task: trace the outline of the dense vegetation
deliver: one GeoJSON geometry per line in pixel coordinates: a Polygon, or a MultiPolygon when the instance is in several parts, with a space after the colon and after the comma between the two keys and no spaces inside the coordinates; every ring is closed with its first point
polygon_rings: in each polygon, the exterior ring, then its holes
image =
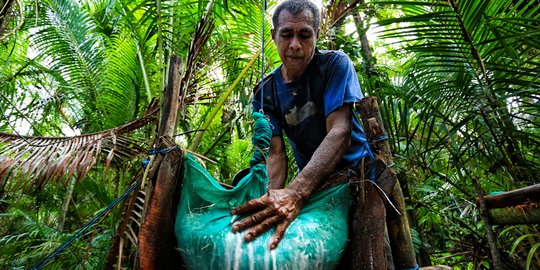
{"type": "MultiPolygon", "coordinates": [[[[250,154],[250,90],[261,79],[261,68],[267,73],[279,65],[279,58],[270,38],[270,11],[266,12],[263,32],[261,0],[201,0],[197,1],[135,0],[0,0],[0,133],[0,157],[0,269],[28,268],[47,255],[143,175],[142,164],[154,139],[157,122],[153,116],[140,127],[114,129],[144,116],[159,103],[167,81],[168,60],[172,54],[183,59],[182,99],[183,105],[176,137],[178,143],[211,159],[206,166],[221,179],[228,179],[247,164],[250,154]],[[93,134],[72,139],[56,138],[81,134],[93,134]],[[263,67],[261,59],[262,36],[265,41],[263,67]]],[[[464,269],[492,269],[484,222],[480,220],[472,179],[477,179],[485,192],[510,190],[538,183],[540,161],[540,0],[463,0],[371,1],[335,0],[325,2],[320,48],[343,50],[353,59],[365,94],[378,97],[396,164],[407,198],[416,251],[422,264],[444,264],[464,269]]],[[[93,269],[103,267],[118,225],[127,213],[120,205],[88,231],[47,267],[54,269],[93,269]]],[[[503,262],[509,269],[540,268],[540,233],[538,225],[494,226],[503,262]]],[[[132,234],[126,232],[123,266],[129,266],[135,241],[132,234]]],[[[270,10],[278,1],[267,1],[270,10]]]]}

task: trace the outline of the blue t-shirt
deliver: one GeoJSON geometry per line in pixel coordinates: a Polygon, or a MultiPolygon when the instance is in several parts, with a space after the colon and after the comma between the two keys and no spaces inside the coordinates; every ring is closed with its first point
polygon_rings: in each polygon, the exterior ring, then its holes
{"type": "MultiPolygon", "coordinates": [[[[298,166],[300,170],[306,166],[313,154],[327,134],[326,127],[326,117],[343,105],[360,101],[363,97],[355,70],[348,56],[339,51],[320,51],[316,50],[313,59],[302,76],[296,81],[289,83],[285,83],[281,75],[281,66],[275,70],[264,79],[264,91],[260,91],[260,83],[256,88],[252,103],[255,111],[260,111],[261,93],[264,93],[264,112],[269,118],[272,126],[273,136],[281,136],[284,131],[290,144],[298,166]]],[[[353,113],[351,144],[347,149],[337,169],[348,167],[357,166],[361,158],[369,154],[369,147],[363,130],[357,117],[353,113]]]]}

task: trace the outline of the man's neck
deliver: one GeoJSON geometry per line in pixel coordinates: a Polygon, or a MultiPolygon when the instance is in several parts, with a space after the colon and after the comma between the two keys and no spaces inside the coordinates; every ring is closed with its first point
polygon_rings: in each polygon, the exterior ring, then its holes
{"type": "Polygon", "coordinates": [[[302,75],[304,74],[305,70],[290,70],[288,69],[284,66],[282,66],[281,69],[281,76],[283,80],[284,83],[288,83],[296,81],[301,78],[302,75]]]}

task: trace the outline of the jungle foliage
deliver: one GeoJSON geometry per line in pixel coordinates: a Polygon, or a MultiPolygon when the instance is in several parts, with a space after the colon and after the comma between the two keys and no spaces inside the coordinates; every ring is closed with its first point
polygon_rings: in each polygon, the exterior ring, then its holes
{"type": "MultiPolygon", "coordinates": [[[[72,234],[144,175],[143,163],[154,140],[159,105],[167,80],[168,60],[172,54],[183,58],[181,92],[182,105],[176,139],[179,144],[208,158],[207,167],[218,178],[227,181],[239,170],[247,166],[250,154],[250,101],[252,89],[261,78],[261,70],[268,73],[279,65],[279,58],[270,38],[270,11],[266,11],[264,29],[261,0],[200,0],[196,1],[138,0],[0,0],[0,215],[0,269],[27,269],[49,254],[72,234]]],[[[324,0],[322,33],[319,48],[344,50],[354,62],[365,94],[378,97],[396,164],[407,199],[416,250],[421,265],[444,264],[461,269],[493,269],[484,224],[480,219],[472,179],[477,179],[486,193],[509,190],[538,183],[540,158],[540,0],[442,0],[390,1],[324,0]]],[[[115,235],[124,217],[140,213],[121,204],[70,246],[46,269],[98,269],[104,267],[115,235]]],[[[494,226],[501,257],[508,269],[540,269],[540,233],[538,225],[494,226]]],[[[117,263],[129,268],[134,256],[136,223],[129,223],[122,234],[125,248],[117,263]]],[[[270,0],[266,8],[271,10],[279,1],[270,0]]]]}

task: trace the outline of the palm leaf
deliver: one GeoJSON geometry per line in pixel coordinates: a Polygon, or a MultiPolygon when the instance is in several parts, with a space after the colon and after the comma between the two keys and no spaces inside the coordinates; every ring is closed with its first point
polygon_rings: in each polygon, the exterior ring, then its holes
{"type": "Polygon", "coordinates": [[[38,13],[39,17],[37,21],[36,33],[32,37],[31,41],[40,54],[48,55],[51,69],[56,70],[67,80],[68,85],[62,85],[61,91],[67,94],[69,98],[73,98],[79,101],[83,106],[84,115],[95,117],[86,118],[91,121],[84,125],[87,131],[91,131],[103,129],[101,123],[97,122],[91,123],[94,119],[98,119],[103,116],[96,105],[99,91],[96,84],[99,65],[103,58],[102,46],[104,39],[95,33],[95,26],[87,11],[73,1],[51,0],[42,2],[43,10],[38,13]]]}
{"type": "MultiPolygon", "coordinates": [[[[404,85],[408,92],[405,103],[416,104],[409,109],[416,110],[411,114],[420,116],[411,128],[429,136],[423,142],[424,151],[433,150],[433,145],[446,148],[462,166],[472,161],[460,158],[464,150],[483,154],[487,168],[502,158],[516,180],[532,179],[532,171],[522,169],[535,164],[520,138],[524,128],[531,136],[537,129],[534,119],[526,109],[527,100],[537,100],[540,87],[536,70],[540,62],[538,43],[530,40],[540,40],[537,24],[533,22],[537,12],[536,7],[526,5],[519,13],[511,1],[452,1],[446,2],[433,1],[398,2],[405,16],[379,21],[380,26],[399,25],[380,30],[382,37],[393,41],[393,45],[400,51],[414,55],[407,67],[404,85]],[[516,115],[525,120],[516,122],[516,115]],[[486,148],[485,142],[493,142],[486,148]],[[448,145],[449,140],[457,145],[448,145]],[[509,22],[520,22],[518,26],[509,22]]],[[[380,0],[379,4],[387,3],[380,0]]]]}
{"type": "Polygon", "coordinates": [[[41,187],[50,181],[65,183],[74,174],[80,180],[93,168],[100,159],[100,154],[107,153],[105,161],[105,171],[114,157],[122,160],[129,160],[146,152],[144,147],[145,143],[135,137],[129,136],[130,133],[154,120],[159,110],[155,107],[148,111],[145,116],[122,126],[100,132],[70,137],[46,137],[24,136],[6,133],[0,133],[0,187],[9,189],[28,189],[41,187]]]}

